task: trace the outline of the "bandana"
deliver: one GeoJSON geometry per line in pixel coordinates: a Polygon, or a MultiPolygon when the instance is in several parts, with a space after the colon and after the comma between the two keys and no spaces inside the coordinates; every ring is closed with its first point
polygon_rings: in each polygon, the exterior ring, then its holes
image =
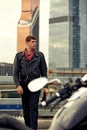
{"type": "Polygon", "coordinates": [[[32,52],[33,53],[29,54],[27,49],[25,49],[24,54],[28,60],[32,60],[34,56],[35,52],[36,51],[32,51],[32,52]]]}

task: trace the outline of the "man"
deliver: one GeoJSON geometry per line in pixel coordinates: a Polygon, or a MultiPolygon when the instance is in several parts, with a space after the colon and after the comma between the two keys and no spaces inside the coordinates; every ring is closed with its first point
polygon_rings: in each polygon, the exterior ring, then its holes
{"type": "MultiPolygon", "coordinates": [[[[17,93],[21,95],[22,97],[23,112],[24,116],[25,124],[34,130],[37,130],[38,124],[37,126],[38,112],[38,105],[40,93],[40,91],[36,92],[31,92],[29,91],[27,86],[29,82],[39,77],[47,77],[47,67],[46,62],[44,56],[45,55],[41,52],[37,52],[36,49],[36,37],[34,36],[27,36],[25,40],[26,44],[26,47],[24,51],[22,52],[17,53],[14,60],[13,73],[14,82],[15,82],[17,89],[17,93]]],[[[48,93],[48,88],[46,87],[45,86],[44,91],[47,95],[48,93]]]]}

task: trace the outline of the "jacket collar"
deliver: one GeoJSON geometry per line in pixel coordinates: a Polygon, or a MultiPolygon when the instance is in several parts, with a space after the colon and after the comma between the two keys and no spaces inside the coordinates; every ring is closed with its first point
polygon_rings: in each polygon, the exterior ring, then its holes
{"type": "MultiPolygon", "coordinates": [[[[38,51],[35,51],[35,56],[37,56],[38,58],[39,54],[38,51]]],[[[24,50],[22,53],[22,56],[24,56],[24,50]]]]}

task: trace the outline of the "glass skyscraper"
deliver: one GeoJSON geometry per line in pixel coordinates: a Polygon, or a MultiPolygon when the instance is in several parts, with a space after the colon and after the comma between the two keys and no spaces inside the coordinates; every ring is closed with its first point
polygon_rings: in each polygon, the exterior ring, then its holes
{"type": "Polygon", "coordinates": [[[80,20],[79,18],[80,24],[80,67],[85,68],[87,68],[87,0],[80,0],[79,5],[80,6],[79,10],[79,14],[80,20]]]}
{"type": "Polygon", "coordinates": [[[49,28],[49,63],[50,69],[64,68],[68,68],[69,66],[69,2],[64,0],[54,0],[56,1],[50,0],[50,11],[49,28]]]}
{"type": "Polygon", "coordinates": [[[86,68],[87,66],[87,58],[86,60],[87,51],[86,53],[87,47],[87,42],[86,38],[87,34],[87,1],[85,0],[50,0],[50,11],[49,28],[49,68],[55,70],[59,68],[86,68]]]}

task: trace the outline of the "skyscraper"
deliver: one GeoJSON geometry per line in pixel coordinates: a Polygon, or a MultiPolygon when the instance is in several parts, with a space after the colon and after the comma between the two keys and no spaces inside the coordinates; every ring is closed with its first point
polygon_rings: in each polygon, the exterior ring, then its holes
{"type": "Polygon", "coordinates": [[[86,53],[87,47],[86,39],[87,33],[87,7],[86,9],[87,1],[85,0],[54,0],[56,1],[50,0],[50,11],[49,28],[49,65],[50,69],[64,68],[83,68],[87,67],[86,53]]]}
{"type": "Polygon", "coordinates": [[[80,9],[79,7],[79,16],[80,18],[79,17],[80,25],[80,67],[83,68],[87,68],[87,0],[80,0],[79,5],[80,9]]]}
{"type": "Polygon", "coordinates": [[[58,68],[68,68],[70,65],[69,61],[70,57],[69,46],[69,2],[68,0],[64,1],[66,0],[54,0],[56,1],[50,0],[50,11],[49,28],[49,63],[50,69],[54,69],[54,70],[58,68]]]}

